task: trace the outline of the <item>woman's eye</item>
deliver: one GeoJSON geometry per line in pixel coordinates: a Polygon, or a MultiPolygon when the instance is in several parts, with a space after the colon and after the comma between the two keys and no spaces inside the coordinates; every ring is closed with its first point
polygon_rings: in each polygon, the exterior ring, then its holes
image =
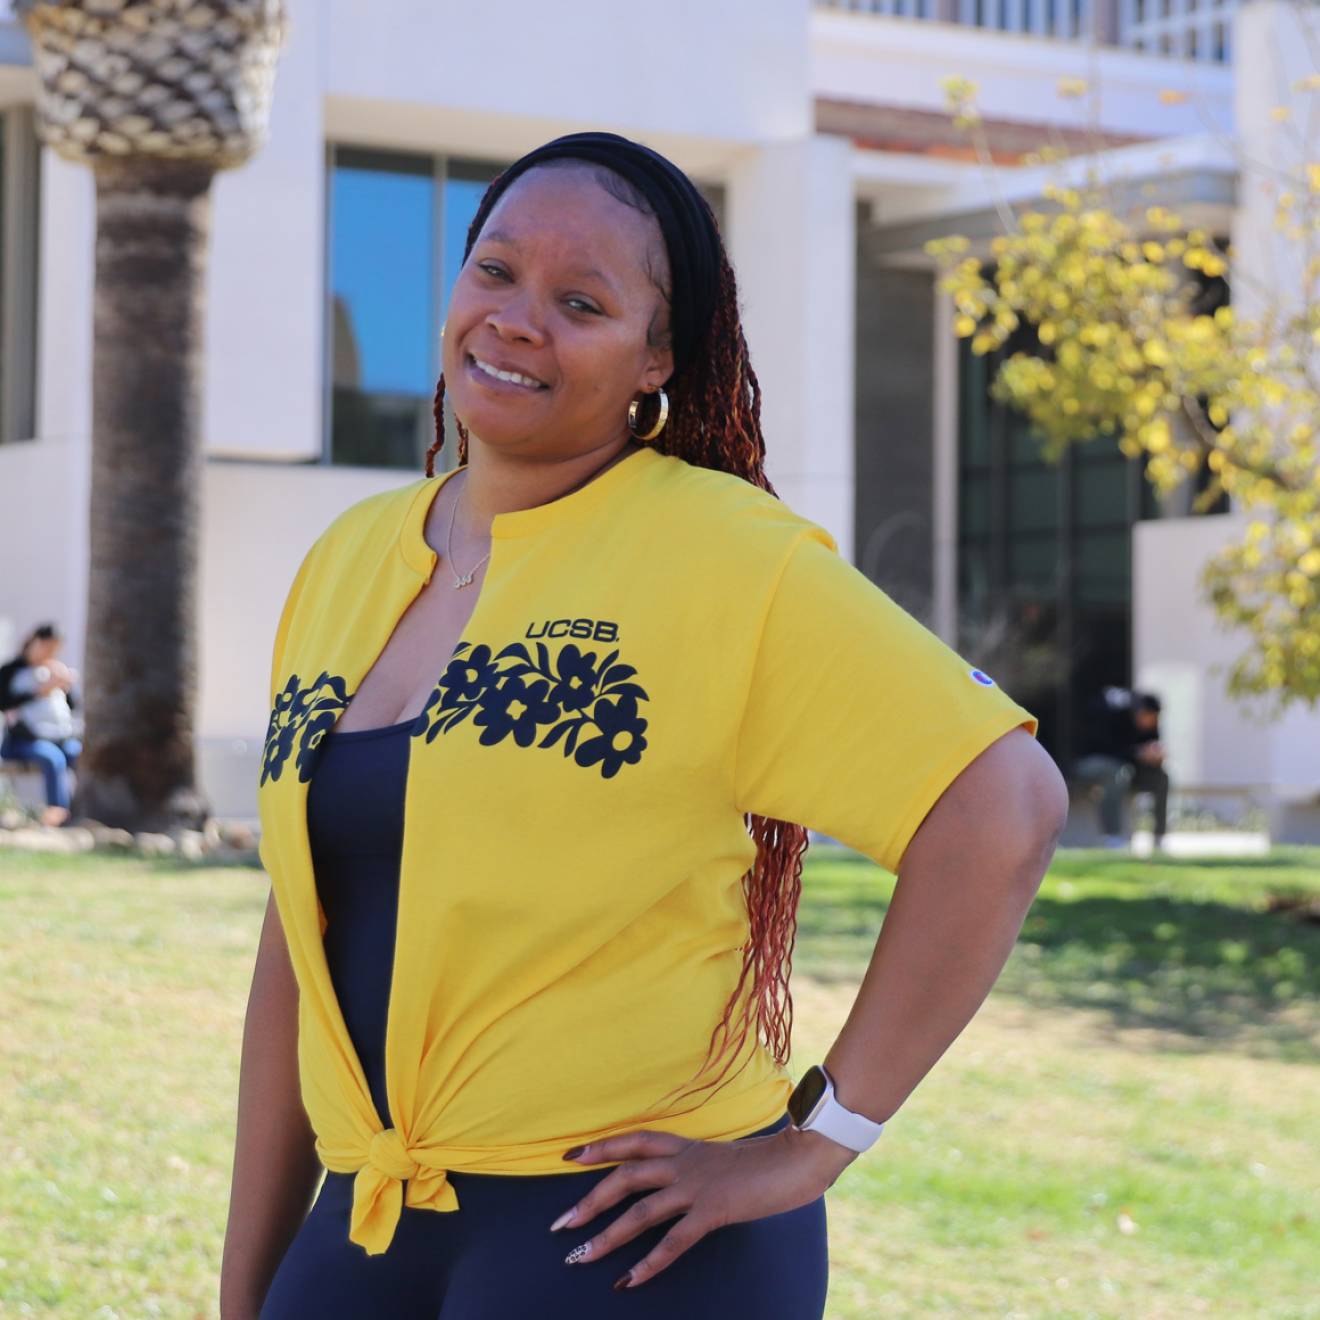
{"type": "MultiPolygon", "coordinates": [[[[582,298],[570,297],[564,300],[575,312],[600,315],[600,309],[582,298]]],[[[507,280],[511,278],[505,269],[494,263],[483,261],[477,261],[475,266],[484,273],[498,279],[507,280]]]]}

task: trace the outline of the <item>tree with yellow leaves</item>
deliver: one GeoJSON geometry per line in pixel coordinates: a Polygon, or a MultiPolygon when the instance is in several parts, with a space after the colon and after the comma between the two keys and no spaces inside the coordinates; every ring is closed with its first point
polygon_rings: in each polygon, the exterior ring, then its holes
{"type": "MultiPolygon", "coordinates": [[[[1220,552],[1203,570],[1206,595],[1224,621],[1247,630],[1251,643],[1227,676],[1231,694],[1272,697],[1278,706],[1320,700],[1320,464],[1316,425],[1320,424],[1320,255],[1310,255],[1320,229],[1320,164],[1307,163],[1276,193],[1276,228],[1297,247],[1304,285],[1296,307],[1275,307],[1250,322],[1223,305],[1209,314],[1196,308],[1204,277],[1233,281],[1231,252],[1163,206],[1149,206],[1130,219],[1120,215],[1091,171],[1085,188],[1051,184],[1043,192],[1053,206],[1011,214],[1000,206],[1006,232],[990,241],[990,262],[972,254],[963,235],[931,241],[925,249],[937,258],[956,310],[954,331],[979,355],[1002,348],[1022,322],[1034,328],[1040,350],[1014,353],[1004,360],[992,385],[993,397],[1022,411],[1035,426],[1046,454],[1056,458],[1073,443],[1109,434],[1127,456],[1148,455],[1147,474],[1162,495],[1206,467],[1213,478],[1194,506],[1205,510],[1225,492],[1253,516],[1244,539],[1220,552]]],[[[975,136],[982,133],[970,81],[949,78],[944,85],[957,124],[975,136]]],[[[1320,75],[1295,88],[1320,92],[1320,75]]],[[[1062,154],[1045,150],[1036,160],[1059,160],[1062,154]]]]}

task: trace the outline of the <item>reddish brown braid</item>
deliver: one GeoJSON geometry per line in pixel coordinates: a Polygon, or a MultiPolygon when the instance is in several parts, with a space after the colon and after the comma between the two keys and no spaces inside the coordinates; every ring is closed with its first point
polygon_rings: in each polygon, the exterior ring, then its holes
{"type": "MultiPolygon", "coordinates": [[[[754,1029],[780,1067],[787,1065],[791,1046],[793,1014],[790,980],[807,831],[800,825],[747,813],[743,816],[756,847],[755,862],[741,879],[750,920],[740,976],[711,1035],[704,1060],[690,1081],[700,1078],[711,1064],[727,1056],[719,1073],[692,1092],[727,1086],[754,1057],[751,1050],[731,1077],[724,1078],[754,1029]]],[[[739,315],[736,279],[720,238],[716,303],[706,336],[684,371],[669,383],[670,419],[652,447],[699,466],[731,473],[778,497],[764,470],[765,447],[760,418],[761,391],[750,358],[739,315]]],[[[434,458],[444,444],[444,378],[441,374],[434,400],[436,439],[426,453],[426,476],[434,476],[434,458]]],[[[610,178],[628,194],[630,203],[650,213],[645,197],[612,172],[610,178]]],[[[456,417],[459,436],[458,462],[468,462],[468,432],[456,417]]],[[[483,222],[488,209],[484,198],[472,228],[483,222]]],[[[718,237],[719,225],[707,206],[711,225],[718,237]]],[[[686,1084],[661,1098],[684,1093],[686,1084]]],[[[500,184],[496,178],[486,197],[500,184]]]]}

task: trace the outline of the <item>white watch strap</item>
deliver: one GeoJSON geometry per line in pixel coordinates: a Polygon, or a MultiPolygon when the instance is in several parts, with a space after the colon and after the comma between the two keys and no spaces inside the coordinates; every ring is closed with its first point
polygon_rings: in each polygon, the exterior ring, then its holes
{"type": "Polygon", "coordinates": [[[868,1149],[882,1133],[884,1124],[873,1121],[844,1107],[834,1096],[831,1088],[817,1114],[807,1123],[807,1130],[817,1131],[850,1149],[860,1153],[868,1149]]]}
{"type": "Polygon", "coordinates": [[[860,1154],[868,1149],[882,1133],[884,1125],[848,1109],[837,1100],[833,1078],[822,1063],[816,1066],[825,1079],[824,1091],[800,1130],[817,1132],[860,1154]]]}

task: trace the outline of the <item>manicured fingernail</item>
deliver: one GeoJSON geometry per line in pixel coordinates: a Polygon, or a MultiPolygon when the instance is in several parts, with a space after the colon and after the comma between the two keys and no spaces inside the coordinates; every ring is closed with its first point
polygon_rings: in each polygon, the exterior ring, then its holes
{"type": "Polygon", "coordinates": [[[587,1147],[579,1145],[572,1148],[565,1152],[562,1158],[568,1160],[578,1157],[587,1147]]]}
{"type": "Polygon", "coordinates": [[[632,1273],[630,1269],[613,1284],[613,1289],[618,1290],[632,1286],[632,1273]]]}
{"type": "Polygon", "coordinates": [[[578,1262],[586,1258],[590,1253],[590,1241],[577,1245],[565,1258],[565,1263],[570,1265],[578,1262]]]}
{"type": "Polygon", "coordinates": [[[557,1231],[573,1223],[576,1216],[576,1207],[572,1207],[563,1213],[551,1226],[550,1231],[557,1231]]]}

